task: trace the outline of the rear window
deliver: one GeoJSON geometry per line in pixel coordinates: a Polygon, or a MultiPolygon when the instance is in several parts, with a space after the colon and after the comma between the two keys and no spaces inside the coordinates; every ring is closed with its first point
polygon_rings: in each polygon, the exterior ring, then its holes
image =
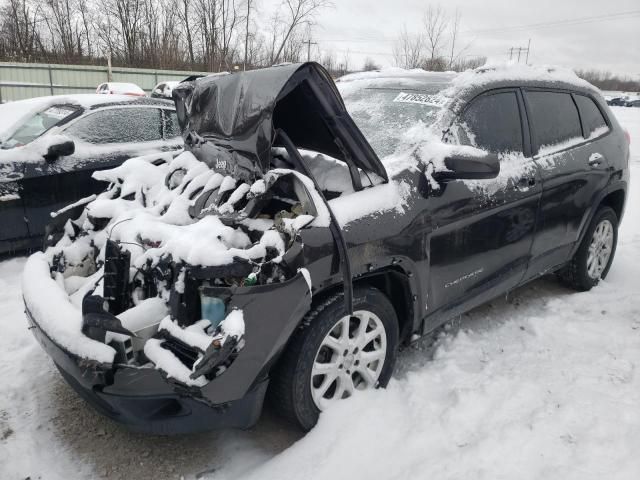
{"type": "Polygon", "coordinates": [[[462,123],[459,135],[461,143],[474,146],[494,153],[511,152],[523,152],[523,139],[519,109],[515,92],[502,92],[495,94],[485,94],[474,100],[462,115],[462,123]]]}
{"type": "Polygon", "coordinates": [[[574,97],[579,108],[582,119],[585,129],[585,134],[586,138],[599,136],[609,130],[605,119],[599,108],[591,98],[583,95],[576,94],[574,97]]]}
{"type": "Polygon", "coordinates": [[[576,138],[582,138],[582,130],[577,108],[570,93],[543,91],[526,91],[528,103],[530,120],[532,124],[537,146],[541,148],[554,146],[576,138]]]}

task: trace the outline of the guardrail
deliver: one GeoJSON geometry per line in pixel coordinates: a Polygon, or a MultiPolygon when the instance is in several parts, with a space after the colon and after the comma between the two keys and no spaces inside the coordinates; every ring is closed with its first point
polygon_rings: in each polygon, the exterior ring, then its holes
{"type": "Polygon", "coordinates": [[[0,103],[8,101],[18,100],[40,96],[79,93],[94,93],[98,85],[107,81],[135,83],[149,93],[156,84],[166,80],[181,80],[188,76],[196,74],[207,74],[207,72],[182,71],[124,68],[109,68],[105,66],[89,66],[46,64],[35,64],[0,62],[0,103]]]}

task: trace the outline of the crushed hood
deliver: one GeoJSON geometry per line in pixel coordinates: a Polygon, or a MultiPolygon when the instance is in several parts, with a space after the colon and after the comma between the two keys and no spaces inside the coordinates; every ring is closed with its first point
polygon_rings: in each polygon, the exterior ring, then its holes
{"type": "Polygon", "coordinates": [[[349,167],[356,189],[360,189],[358,169],[367,174],[375,174],[386,182],[388,178],[384,167],[370,145],[347,112],[343,101],[327,71],[316,62],[299,64],[289,64],[245,72],[205,77],[180,84],[173,92],[179,121],[187,148],[200,160],[206,163],[212,168],[245,177],[262,177],[271,167],[272,147],[282,146],[276,131],[283,130],[297,147],[312,150],[344,161],[349,167]]]}

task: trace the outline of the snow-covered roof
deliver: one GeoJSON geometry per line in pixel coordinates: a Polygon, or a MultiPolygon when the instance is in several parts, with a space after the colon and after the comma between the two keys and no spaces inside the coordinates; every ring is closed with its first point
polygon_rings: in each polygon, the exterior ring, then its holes
{"type": "Polygon", "coordinates": [[[109,91],[103,93],[112,94],[129,94],[144,95],[145,93],[143,89],[137,85],[133,83],[115,82],[108,82],[107,84],[109,91]]]}
{"type": "Polygon", "coordinates": [[[526,65],[507,62],[508,63],[489,63],[481,67],[460,73],[450,72],[431,72],[420,69],[405,69],[394,67],[374,71],[353,73],[339,78],[336,82],[340,91],[344,95],[361,88],[396,88],[415,89],[440,86],[445,97],[452,98],[486,85],[490,83],[505,84],[543,84],[543,83],[589,90],[599,93],[599,90],[588,82],[580,78],[571,70],[563,67],[548,65],[526,65]]]}

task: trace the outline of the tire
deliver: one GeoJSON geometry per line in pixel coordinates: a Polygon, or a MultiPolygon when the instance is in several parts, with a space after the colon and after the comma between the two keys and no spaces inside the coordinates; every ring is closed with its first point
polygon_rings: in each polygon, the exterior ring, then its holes
{"type": "MultiPolygon", "coordinates": [[[[369,368],[363,369],[362,365],[370,357],[384,354],[384,358],[367,364],[379,372],[373,387],[384,387],[388,384],[394,369],[398,346],[398,322],[394,308],[386,296],[374,287],[359,287],[354,289],[354,317],[347,319],[342,294],[333,295],[317,305],[306,315],[300,328],[296,330],[272,373],[268,399],[276,412],[305,431],[310,430],[317,422],[321,410],[316,401],[330,403],[335,400],[347,384],[356,389],[369,387],[375,375],[369,376],[369,382],[358,372],[371,373],[369,368]],[[349,338],[351,345],[348,355],[340,354],[334,346],[342,341],[342,325],[349,325],[348,332],[356,338],[349,338]],[[378,335],[366,345],[361,345],[365,340],[356,335],[363,330],[359,327],[366,324],[370,335],[378,335]],[[315,367],[336,365],[340,370],[333,368],[331,373],[326,375],[318,374],[315,367]],[[382,344],[382,337],[373,326],[380,324],[383,328],[387,346],[382,344]],[[319,393],[324,387],[324,381],[329,385],[324,395],[335,397],[330,399],[319,398],[319,393]],[[330,385],[331,378],[337,371],[339,375],[330,385]],[[312,372],[314,384],[312,388],[312,372]]],[[[348,389],[341,395],[348,396],[348,389]]]]}
{"type": "Polygon", "coordinates": [[[618,232],[618,219],[614,210],[609,207],[600,207],[594,216],[575,255],[567,265],[560,270],[558,275],[562,282],[568,286],[578,291],[588,291],[599,283],[599,279],[604,279],[608,273],[614,257],[617,244],[618,232]],[[602,225],[606,225],[607,221],[611,228],[612,241],[607,261],[602,262],[598,262],[599,267],[595,269],[595,275],[589,271],[590,248],[595,241],[594,246],[599,245],[595,237],[599,234],[595,231],[602,225]]]}

